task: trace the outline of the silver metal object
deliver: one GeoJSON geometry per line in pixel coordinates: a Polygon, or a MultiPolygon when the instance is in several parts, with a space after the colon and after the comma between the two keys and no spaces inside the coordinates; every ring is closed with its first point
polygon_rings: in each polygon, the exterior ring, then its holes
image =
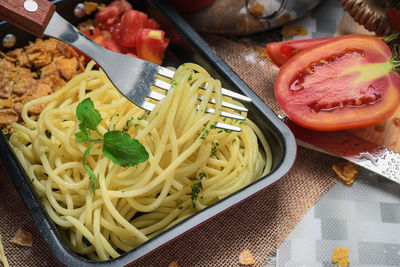
{"type": "Polygon", "coordinates": [[[86,15],[85,10],[85,5],[83,3],[79,3],[79,5],[78,3],[74,9],[74,12],[73,12],[76,17],[81,18],[85,16],[86,15]]]}
{"type": "Polygon", "coordinates": [[[345,131],[340,131],[326,132],[310,130],[297,125],[289,119],[285,117],[283,120],[293,133],[296,138],[297,144],[304,147],[327,154],[343,158],[358,165],[387,178],[397,183],[400,183],[400,154],[381,147],[375,144],[353,135],[345,131]]]}
{"type": "MultiPolygon", "coordinates": [[[[70,45],[80,50],[89,56],[99,64],[115,87],[126,97],[135,104],[144,109],[150,111],[155,107],[155,104],[148,102],[146,98],[160,100],[166,96],[151,90],[149,86],[155,86],[164,90],[169,90],[172,84],[157,79],[156,74],[168,78],[173,78],[174,71],[168,69],[146,61],[111,51],[106,49],[94,42],[55,12],[52,17],[44,33],[47,36],[53,37],[70,45]]],[[[221,94],[244,101],[252,101],[248,97],[241,95],[226,89],[223,89],[221,94]]],[[[218,122],[215,127],[235,131],[241,131],[240,127],[218,122]]],[[[227,112],[222,112],[221,116],[243,120],[246,118],[227,112]]],[[[236,106],[239,111],[247,111],[247,109],[224,102],[223,105],[230,108],[235,109],[236,106]]],[[[210,108],[206,111],[213,114],[214,110],[210,108]]],[[[211,102],[216,101],[213,98],[211,102]]]]}
{"type": "Polygon", "coordinates": [[[236,35],[244,35],[261,32],[268,30],[277,28],[304,17],[320,4],[324,0],[245,0],[241,1],[225,0],[214,0],[214,3],[208,8],[193,13],[183,14],[186,20],[195,29],[200,32],[236,35]],[[260,15],[250,11],[252,6],[257,3],[264,6],[264,13],[260,15]]]}
{"type": "Polygon", "coordinates": [[[9,48],[13,47],[16,43],[16,36],[13,34],[8,34],[4,36],[2,40],[2,44],[4,47],[9,48]]]}
{"type": "Polygon", "coordinates": [[[28,11],[30,12],[34,12],[38,10],[38,4],[33,0],[25,0],[24,4],[24,8],[28,11]]]}

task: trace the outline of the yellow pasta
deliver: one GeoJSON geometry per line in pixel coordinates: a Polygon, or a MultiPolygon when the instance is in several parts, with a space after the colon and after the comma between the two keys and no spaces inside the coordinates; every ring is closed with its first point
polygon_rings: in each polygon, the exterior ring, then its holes
{"type": "Polygon", "coordinates": [[[200,210],[231,194],[270,172],[272,161],[270,148],[260,129],[247,118],[242,124],[229,119],[224,122],[240,125],[242,132],[229,132],[214,127],[220,119],[221,100],[239,104],[231,99],[221,95],[221,84],[198,65],[187,63],[178,68],[166,97],[158,103],[152,112],[145,112],[120,95],[102,71],[92,69],[94,63],[90,63],[85,71],[68,82],[64,88],[51,95],[31,101],[24,106],[22,113],[24,125],[14,124],[10,142],[23,167],[30,178],[52,220],[57,224],[74,250],[92,259],[103,260],[117,257],[121,254],[132,249],[200,210]],[[77,142],[74,134],[79,130],[75,107],[89,96],[103,119],[98,128],[103,135],[109,128],[123,130],[129,124],[127,132],[144,146],[149,154],[148,160],[133,167],[121,167],[102,154],[101,144],[95,144],[85,162],[98,178],[97,188],[92,192],[90,179],[82,164],[83,155],[89,144],[77,142]],[[29,117],[27,111],[31,105],[49,103],[44,111],[36,118],[29,117]],[[204,113],[210,96],[216,98],[215,114],[204,113]],[[198,103],[198,88],[207,84],[202,102],[198,103]]]}

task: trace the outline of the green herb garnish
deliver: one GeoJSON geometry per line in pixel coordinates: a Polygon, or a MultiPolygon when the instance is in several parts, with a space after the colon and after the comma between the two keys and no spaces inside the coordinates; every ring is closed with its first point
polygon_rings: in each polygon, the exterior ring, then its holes
{"type": "Polygon", "coordinates": [[[115,163],[124,167],[136,165],[147,160],[149,156],[144,146],[140,144],[138,140],[130,138],[130,135],[124,132],[117,130],[108,130],[103,136],[97,128],[102,120],[99,111],[94,108],[94,104],[90,98],[87,98],[77,105],[76,114],[79,121],[79,132],[75,133],[77,140],[77,142],[92,143],[86,150],[83,156],[83,165],[86,172],[88,173],[93,184],[92,190],[94,193],[97,186],[97,179],[94,173],[86,164],[86,158],[95,144],[101,143],[103,144],[102,149],[103,154],[111,159],[115,163]],[[91,131],[95,131],[99,137],[95,138],[91,136],[91,131]]]}
{"type": "Polygon", "coordinates": [[[196,201],[200,192],[203,188],[203,186],[201,180],[206,177],[205,171],[204,173],[203,171],[199,173],[199,177],[198,178],[196,177],[195,176],[194,181],[196,181],[191,187],[191,196],[192,204],[193,208],[197,208],[196,207],[195,199],[196,201]]]}

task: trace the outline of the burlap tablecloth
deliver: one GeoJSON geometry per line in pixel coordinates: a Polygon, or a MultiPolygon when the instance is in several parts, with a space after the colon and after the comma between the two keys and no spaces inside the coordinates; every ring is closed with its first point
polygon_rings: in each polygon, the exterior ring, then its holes
{"type": "MultiPolygon", "coordinates": [[[[240,251],[246,248],[252,252],[257,262],[256,266],[261,266],[267,262],[270,257],[311,207],[338,181],[330,166],[338,159],[312,151],[299,148],[296,162],[290,172],[272,187],[245,201],[212,220],[173,242],[165,246],[138,262],[134,266],[168,266],[172,261],[176,261],[180,266],[239,266],[238,257],[240,251]]],[[[41,237],[3,166],[0,163],[0,215],[0,232],[2,236],[6,255],[11,266],[56,266],[61,265],[52,255],[41,237]],[[33,247],[21,247],[10,243],[10,239],[20,227],[33,233],[33,247]]],[[[254,48],[220,37],[209,35],[204,38],[232,68],[275,112],[280,113],[273,94],[273,85],[277,70],[266,58],[261,56],[254,48]]]]}

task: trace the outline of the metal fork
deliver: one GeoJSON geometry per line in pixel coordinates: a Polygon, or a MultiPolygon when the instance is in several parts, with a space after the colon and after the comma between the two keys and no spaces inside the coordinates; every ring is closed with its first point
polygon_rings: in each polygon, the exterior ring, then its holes
{"type": "MultiPolygon", "coordinates": [[[[162,100],[166,95],[151,90],[151,86],[166,90],[170,90],[171,84],[157,78],[158,75],[171,79],[174,75],[174,71],[140,59],[111,51],[102,47],[93,41],[60,16],[55,10],[55,6],[46,0],[9,0],[0,2],[0,17],[21,28],[39,37],[45,35],[55,38],[72,46],[78,49],[93,59],[103,70],[110,80],[121,93],[132,102],[143,109],[150,111],[156,106],[146,99],[162,100]]],[[[226,89],[222,89],[222,94],[243,101],[251,102],[250,98],[226,89]]],[[[214,127],[235,131],[241,131],[240,127],[228,124],[219,121],[214,127]]],[[[243,120],[246,118],[238,114],[222,111],[220,116],[237,120],[243,120]]],[[[226,102],[222,102],[222,106],[234,110],[242,112],[247,112],[246,108],[226,102]]],[[[211,107],[207,107],[205,113],[213,113],[216,111],[211,107]]],[[[212,97],[208,103],[215,104],[216,100],[212,97]]],[[[199,100],[202,100],[202,95],[199,93],[199,100]]]]}

